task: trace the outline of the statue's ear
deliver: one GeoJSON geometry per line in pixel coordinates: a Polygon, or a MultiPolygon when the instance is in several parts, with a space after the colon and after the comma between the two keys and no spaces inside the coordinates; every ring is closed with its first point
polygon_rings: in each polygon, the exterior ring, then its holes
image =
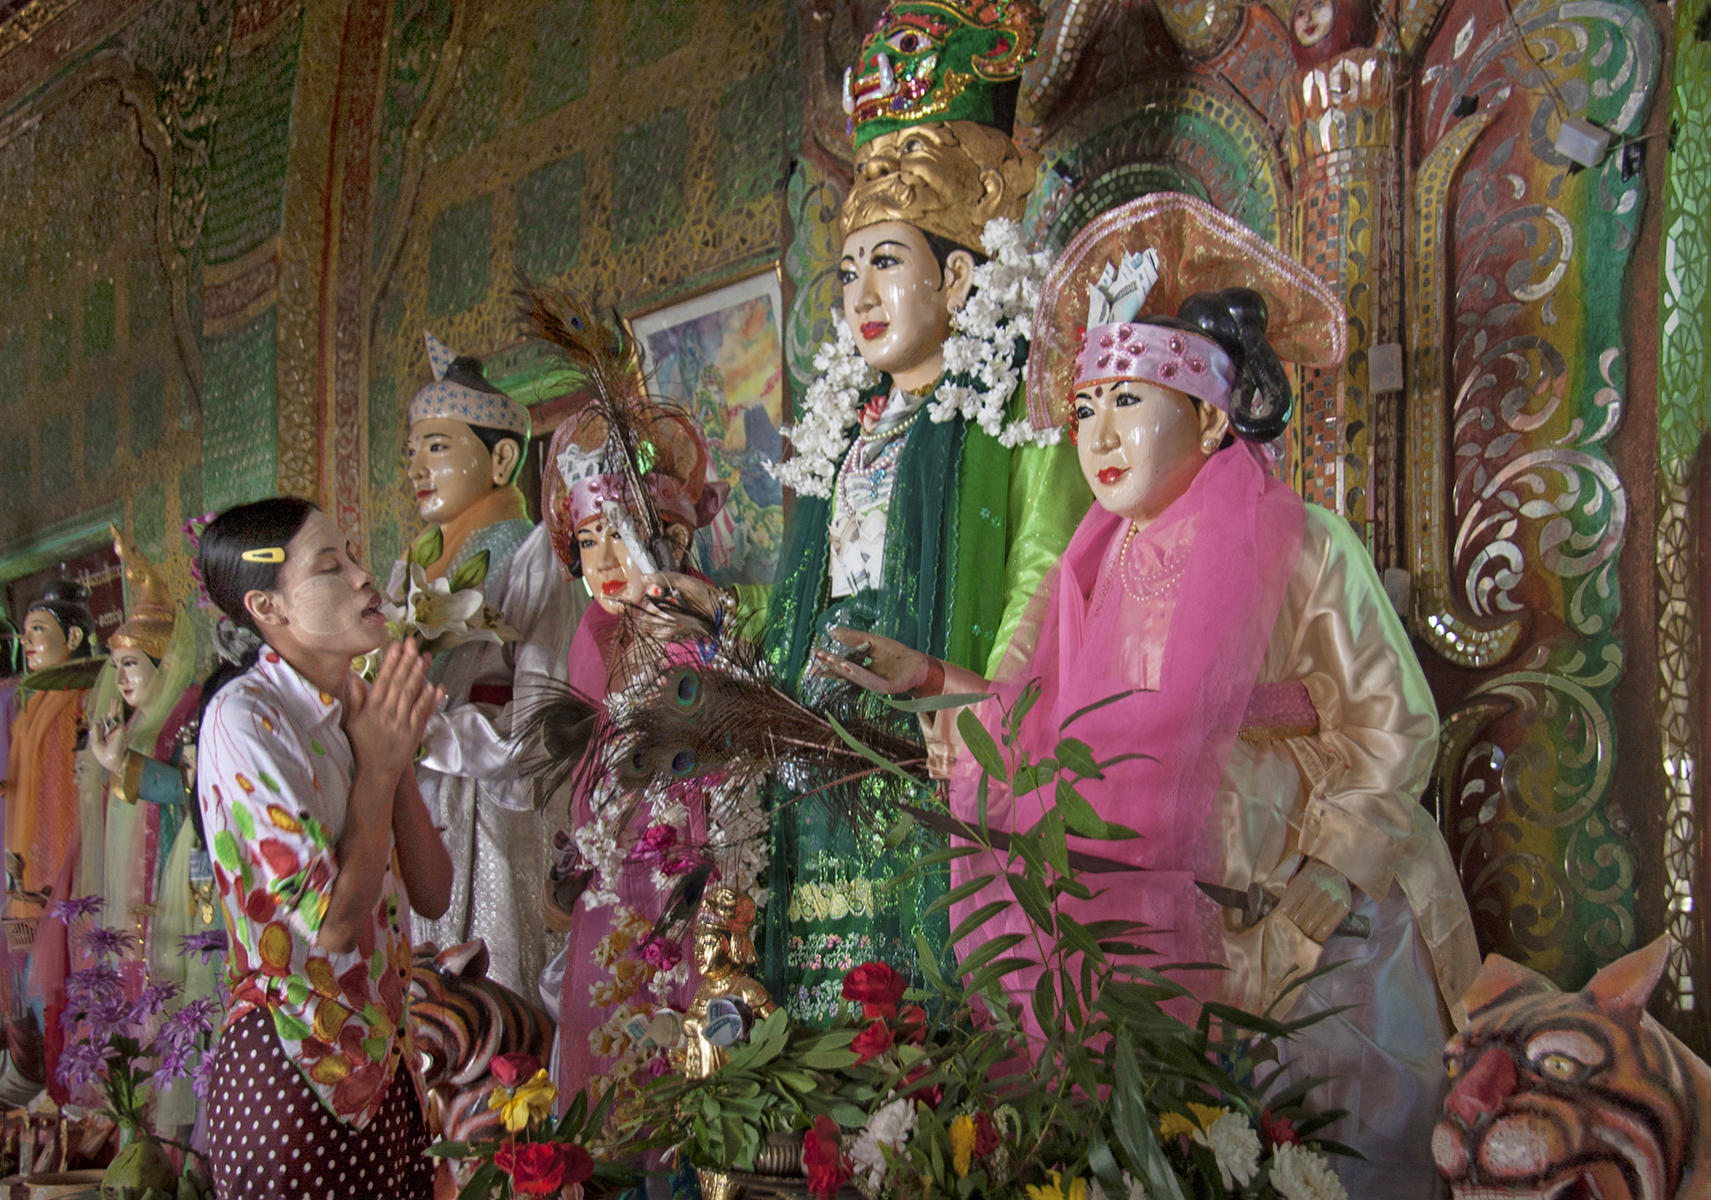
{"type": "Polygon", "coordinates": [[[1638,1020],[1662,976],[1668,957],[1669,939],[1667,934],[1609,964],[1596,973],[1585,989],[1601,1009],[1612,1016],[1630,1023],[1638,1020]]]}
{"type": "Polygon", "coordinates": [[[75,653],[84,641],[85,635],[83,628],[72,625],[67,629],[65,639],[68,650],[75,653]]]}
{"type": "Polygon", "coordinates": [[[511,438],[503,438],[496,443],[491,454],[492,468],[492,478],[495,486],[504,486],[512,480],[522,455],[521,447],[518,440],[511,438]]]}
{"type": "Polygon", "coordinates": [[[1497,954],[1490,954],[1463,995],[1462,1002],[1470,1017],[1477,1016],[1481,1010],[1522,996],[1544,994],[1559,990],[1546,976],[1497,954]]]}

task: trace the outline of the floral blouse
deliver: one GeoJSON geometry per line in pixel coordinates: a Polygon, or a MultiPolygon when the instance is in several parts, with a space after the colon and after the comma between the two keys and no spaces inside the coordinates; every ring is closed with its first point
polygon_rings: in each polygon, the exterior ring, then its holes
{"type": "Polygon", "coordinates": [[[269,1011],[286,1054],[300,1066],[307,1084],[338,1119],[361,1129],[373,1118],[401,1061],[414,1077],[417,1065],[405,1019],[410,965],[409,904],[392,855],[379,902],[350,953],[332,953],[315,945],[339,868],[337,849],[354,774],[353,754],[341,724],[342,702],[321,691],[272,651],[264,650],[257,665],[222,689],[209,705],[199,735],[198,792],[229,936],[233,1005],[227,1025],[258,1009],[269,1011]]]}

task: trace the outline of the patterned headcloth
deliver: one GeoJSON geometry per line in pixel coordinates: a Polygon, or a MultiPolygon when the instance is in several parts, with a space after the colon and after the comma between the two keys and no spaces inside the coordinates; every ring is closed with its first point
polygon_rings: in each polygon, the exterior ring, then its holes
{"type": "Polygon", "coordinates": [[[531,431],[528,410],[514,399],[490,385],[483,375],[480,360],[456,355],[430,332],[424,332],[434,379],[417,392],[409,405],[408,420],[411,424],[430,419],[453,419],[472,426],[494,429],[514,434],[525,444],[531,431]]]}

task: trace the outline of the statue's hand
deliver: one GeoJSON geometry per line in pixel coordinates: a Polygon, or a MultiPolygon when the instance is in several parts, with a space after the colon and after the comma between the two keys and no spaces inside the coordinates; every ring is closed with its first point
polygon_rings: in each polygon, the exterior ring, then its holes
{"type": "Polygon", "coordinates": [[[822,675],[846,679],[867,690],[889,695],[911,692],[926,682],[930,673],[930,657],[890,638],[845,627],[834,627],[829,631],[834,639],[854,652],[853,657],[839,657],[819,648],[814,651],[814,667],[822,675]]]}
{"type": "Polygon", "coordinates": [[[119,700],[113,700],[106,716],[89,731],[88,745],[95,759],[109,773],[117,775],[123,770],[125,727],[119,700]]]}
{"type": "Polygon", "coordinates": [[[1308,859],[1288,884],[1273,914],[1288,917],[1309,939],[1322,944],[1332,934],[1352,908],[1352,889],[1349,880],[1338,871],[1314,859],[1308,859]]]}

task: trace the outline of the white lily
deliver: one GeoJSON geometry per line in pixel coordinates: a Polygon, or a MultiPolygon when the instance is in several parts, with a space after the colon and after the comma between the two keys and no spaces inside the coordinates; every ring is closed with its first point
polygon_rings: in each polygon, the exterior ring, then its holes
{"type": "Polygon", "coordinates": [[[431,641],[447,635],[462,636],[471,633],[470,620],[483,610],[485,601],[481,591],[473,588],[452,592],[447,579],[443,577],[429,581],[422,566],[412,564],[410,571],[410,588],[408,604],[416,632],[423,641],[431,641]]]}

